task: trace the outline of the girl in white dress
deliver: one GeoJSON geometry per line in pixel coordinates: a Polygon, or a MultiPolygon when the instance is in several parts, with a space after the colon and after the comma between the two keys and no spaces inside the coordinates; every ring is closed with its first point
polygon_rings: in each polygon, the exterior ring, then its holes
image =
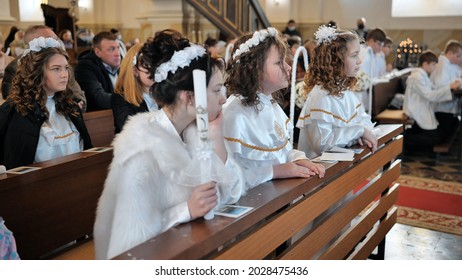
{"type": "Polygon", "coordinates": [[[69,85],[69,69],[68,56],[60,42],[52,38],[39,37],[30,41],[28,46],[18,63],[18,68],[12,84],[11,92],[5,103],[0,106],[0,164],[5,165],[7,169],[53,159],[76,153],[92,147],[91,140],[85,125],[81,111],[77,103],[73,99],[73,95],[69,85]]]}
{"type": "Polygon", "coordinates": [[[293,149],[289,138],[293,125],[275,99],[279,90],[287,88],[289,81],[290,66],[285,62],[287,48],[276,29],[268,28],[242,37],[237,40],[227,71],[228,76],[225,83],[231,96],[224,108],[224,135],[227,148],[235,157],[244,169],[247,184],[249,188],[275,178],[290,178],[297,177],[306,178],[316,175],[323,178],[325,171],[324,166],[313,163],[306,157],[304,152],[293,149]]]}
{"type": "Polygon", "coordinates": [[[357,143],[366,145],[374,152],[377,148],[377,138],[372,132],[373,126],[360,101],[350,89],[355,85],[356,81],[355,77],[360,68],[361,62],[359,56],[360,48],[358,36],[352,32],[337,30],[330,27],[321,26],[315,34],[318,45],[315,50],[313,59],[305,78],[305,91],[307,95],[306,102],[301,112],[297,125],[300,129],[300,135],[298,145],[299,149],[306,152],[310,158],[315,157],[334,146],[350,146],[357,143]]]}
{"type": "Polygon", "coordinates": [[[221,126],[222,120],[222,105],[225,101],[222,72],[222,62],[211,57],[203,47],[192,44],[178,32],[171,30],[165,30],[157,33],[154,38],[145,43],[139,54],[149,62],[150,79],[154,79],[153,96],[162,109],[157,111],[136,114],[127,121],[121,133],[117,135],[113,143],[114,149],[114,156],[102,195],[99,201],[94,229],[95,251],[97,260],[112,258],[180,223],[184,223],[203,216],[212,209],[223,204],[237,202],[244,190],[244,182],[240,168],[226,152],[221,126]],[[211,181],[201,185],[197,152],[198,140],[195,122],[196,114],[192,70],[199,69],[206,71],[207,89],[207,105],[209,120],[209,137],[213,145],[211,181]]]}

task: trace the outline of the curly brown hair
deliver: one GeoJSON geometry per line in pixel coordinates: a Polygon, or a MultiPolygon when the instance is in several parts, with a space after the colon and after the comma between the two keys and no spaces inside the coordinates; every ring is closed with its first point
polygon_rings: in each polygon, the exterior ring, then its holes
{"type": "MultiPolygon", "coordinates": [[[[244,106],[252,106],[258,111],[260,102],[257,94],[261,87],[263,76],[264,65],[271,47],[276,46],[281,58],[281,69],[285,74],[284,66],[284,62],[287,55],[288,48],[278,32],[277,37],[269,36],[257,45],[252,47],[249,51],[242,54],[234,59],[229,61],[226,71],[227,77],[225,83],[229,94],[239,95],[243,97],[242,102],[244,106]]],[[[234,44],[234,51],[236,51],[241,44],[245,42],[253,36],[253,34],[247,34],[240,37],[234,44]]],[[[282,91],[277,92],[272,94],[277,101],[282,101],[282,91]]],[[[289,76],[286,78],[289,80],[289,76]]]]}
{"type": "Polygon", "coordinates": [[[311,63],[310,63],[308,72],[305,75],[304,81],[305,83],[305,95],[309,93],[315,85],[320,85],[323,89],[328,91],[329,95],[342,96],[344,91],[353,87],[356,83],[356,77],[347,77],[344,63],[346,54],[348,50],[347,42],[348,43],[359,39],[357,33],[340,30],[336,30],[337,35],[336,38],[329,43],[322,43],[315,48],[311,63]]]}
{"type": "MultiPolygon", "coordinates": [[[[45,89],[45,67],[52,56],[59,54],[65,56],[68,61],[68,54],[63,50],[59,48],[47,48],[36,52],[31,52],[21,58],[18,64],[17,72],[12,82],[12,87],[11,92],[8,98],[14,106],[16,111],[20,113],[22,116],[26,116],[30,113],[36,112],[39,108],[48,118],[48,110],[46,109],[47,95],[45,89]]],[[[73,101],[73,94],[68,83],[65,91],[57,92],[54,97],[56,104],[56,111],[67,117],[71,115],[78,116],[79,110],[77,103],[73,101]]]]}

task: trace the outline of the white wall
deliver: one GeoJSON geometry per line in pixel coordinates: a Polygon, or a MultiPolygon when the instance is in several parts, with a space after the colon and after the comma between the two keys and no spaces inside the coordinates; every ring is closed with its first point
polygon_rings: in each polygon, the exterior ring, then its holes
{"type": "Polygon", "coordinates": [[[11,12],[9,0],[0,0],[0,8],[1,6],[0,13],[0,22],[5,21],[5,22],[9,21],[13,21],[16,20],[15,18],[11,16],[11,12]]]}
{"type": "Polygon", "coordinates": [[[356,21],[359,17],[366,17],[368,27],[380,27],[384,29],[449,29],[453,30],[458,29],[462,29],[462,16],[442,17],[415,17],[411,18],[395,17],[391,17],[392,4],[392,0],[279,0],[280,4],[275,6],[275,0],[259,0],[265,3],[265,7],[269,21],[275,24],[287,22],[291,17],[300,23],[325,23],[330,20],[334,20],[342,28],[354,28],[356,21]]]}

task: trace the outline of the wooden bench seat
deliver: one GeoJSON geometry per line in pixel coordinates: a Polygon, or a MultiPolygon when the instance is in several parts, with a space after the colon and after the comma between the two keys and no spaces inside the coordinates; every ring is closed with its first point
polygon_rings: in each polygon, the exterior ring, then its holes
{"type": "Polygon", "coordinates": [[[94,241],[92,240],[87,241],[89,242],[85,242],[81,244],[79,244],[75,247],[53,258],[55,260],[93,260],[95,259],[94,248],[94,241]]]}
{"type": "Polygon", "coordinates": [[[403,110],[393,110],[387,109],[375,116],[375,120],[382,124],[395,124],[412,125],[415,121],[405,114],[403,110]]]}
{"type": "Polygon", "coordinates": [[[404,89],[403,85],[402,80],[405,76],[403,77],[396,77],[392,79],[385,83],[380,83],[373,86],[372,95],[372,111],[371,115],[373,120],[381,124],[395,124],[412,125],[414,121],[405,114],[403,110],[393,110],[387,109],[390,103],[394,97],[396,93],[404,93],[404,89]]]}

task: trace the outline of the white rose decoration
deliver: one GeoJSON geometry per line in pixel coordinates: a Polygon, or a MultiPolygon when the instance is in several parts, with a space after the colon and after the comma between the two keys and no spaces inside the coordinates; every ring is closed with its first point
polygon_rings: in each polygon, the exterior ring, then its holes
{"type": "Polygon", "coordinates": [[[163,81],[167,78],[169,72],[175,74],[178,68],[183,68],[190,65],[191,61],[195,59],[204,55],[206,51],[203,47],[196,45],[191,46],[179,51],[175,51],[170,60],[162,64],[157,67],[154,77],[155,81],[159,83],[163,81]]]}
{"type": "MultiPolygon", "coordinates": [[[[239,56],[249,51],[251,47],[257,46],[269,36],[275,37],[278,35],[278,31],[275,28],[271,27],[269,28],[254,32],[253,36],[244,43],[240,44],[238,49],[234,52],[233,56],[233,60],[234,60],[239,56]]],[[[238,62],[240,61],[235,61],[238,62]]]]}

